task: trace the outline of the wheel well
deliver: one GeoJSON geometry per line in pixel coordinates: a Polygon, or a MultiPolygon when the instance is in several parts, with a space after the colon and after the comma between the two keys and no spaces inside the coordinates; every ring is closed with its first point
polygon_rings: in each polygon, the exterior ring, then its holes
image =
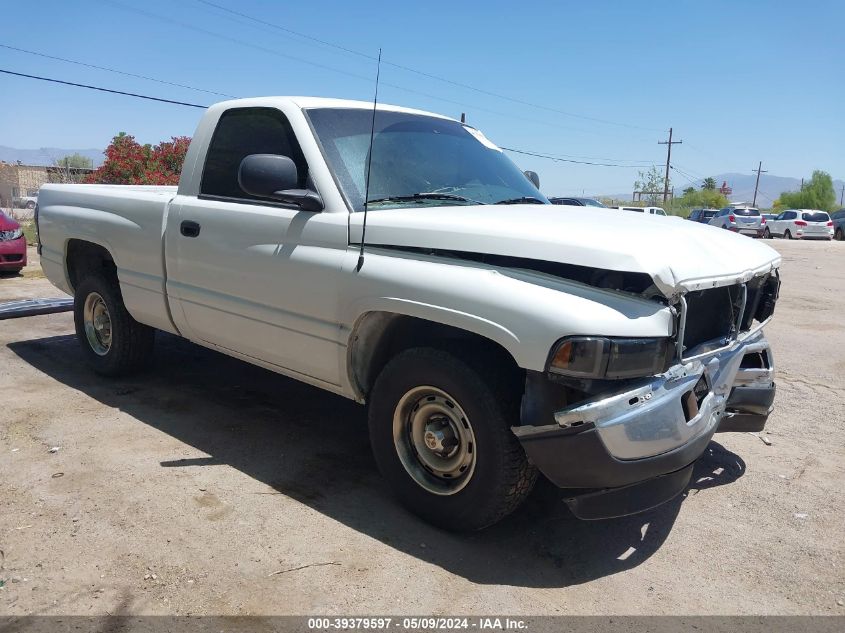
{"type": "Polygon", "coordinates": [[[101,246],[87,241],[73,239],[68,242],[66,254],[66,263],[68,279],[73,290],[85,277],[92,274],[103,274],[108,277],[117,278],[116,266],[112,257],[108,250],[101,246]]]}
{"type": "Polygon", "coordinates": [[[348,367],[353,388],[359,400],[365,401],[376,379],[389,360],[401,351],[414,347],[431,347],[451,352],[472,361],[500,367],[521,385],[524,381],[524,371],[519,367],[511,354],[501,344],[469,331],[420,318],[385,312],[366,313],[357,323],[348,350],[348,367]]]}

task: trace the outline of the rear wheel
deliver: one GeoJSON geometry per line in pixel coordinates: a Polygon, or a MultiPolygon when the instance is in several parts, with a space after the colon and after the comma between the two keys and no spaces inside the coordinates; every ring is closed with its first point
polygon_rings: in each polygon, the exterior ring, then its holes
{"type": "Polygon", "coordinates": [[[110,376],[126,375],[146,366],[151,358],[154,344],[154,329],[135,321],[125,308],[117,281],[98,275],[85,277],[77,287],[74,298],[74,318],[77,337],[87,364],[97,373],[110,376]]]}
{"type": "Polygon", "coordinates": [[[839,241],[843,241],[845,238],[845,234],[843,234],[843,232],[842,228],[838,228],[835,233],[835,239],[839,241]]]}
{"type": "Polygon", "coordinates": [[[445,529],[465,531],[482,529],[500,520],[518,507],[534,485],[536,473],[509,427],[517,421],[519,413],[519,395],[516,389],[490,371],[469,364],[450,353],[432,348],[414,348],[401,352],[389,362],[379,376],[372,391],[369,414],[370,437],[375,458],[381,472],[405,507],[426,520],[445,529]]]}

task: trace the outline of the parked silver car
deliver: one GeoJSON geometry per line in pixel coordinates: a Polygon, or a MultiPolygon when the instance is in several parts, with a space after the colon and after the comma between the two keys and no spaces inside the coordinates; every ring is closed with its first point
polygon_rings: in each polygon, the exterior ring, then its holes
{"type": "Polygon", "coordinates": [[[779,237],[787,239],[822,239],[831,240],[834,236],[834,224],[828,212],[811,209],[791,209],[783,212],[774,220],[768,223],[764,234],[766,238],[779,237]]]}
{"type": "Polygon", "coordinates": [[[729,230],[754,237],[763,237],[766,224],[766,220],[762,216],[759,209],[751,207],[728,207],[722,209],[709,221],[709,225],[729,230]]]}

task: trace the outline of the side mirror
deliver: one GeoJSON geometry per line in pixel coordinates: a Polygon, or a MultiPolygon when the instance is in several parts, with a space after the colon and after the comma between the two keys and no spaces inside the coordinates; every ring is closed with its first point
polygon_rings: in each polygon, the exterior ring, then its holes
{"type": "Polygon", "coordinates": [[[535,187],[539,190],[540,186],[540,181],[539,176],[536,172],[532,171],[525,171],[524,174],[527,178],[527,179],[533,183],[535,187]]]}
{"type": "Polygon", "coordinates": [[[298,170],[293,160],[286,156],[270,154],[253,154],[245,157],[241,162],[238,173],[238,183],[242,190],[251,195],[297,205],[305,211],[322,211],[324,207],[322,199],[316,192],[305,189],[296,189],[299,179],[298,170]]]}

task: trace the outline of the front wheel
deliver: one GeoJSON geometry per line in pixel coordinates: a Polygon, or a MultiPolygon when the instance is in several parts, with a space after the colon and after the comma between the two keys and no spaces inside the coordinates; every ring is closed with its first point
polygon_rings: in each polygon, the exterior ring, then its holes
{"type": "Polygon", "coordinates": [[[763,235],[764,239],[772,239],[772,235],[768,227],[764,230],[764,231],[763,235]]]}
{"type": "Polygon", "coordinates": [[[474,367],[451,353],[431,348],[412,348],[399,353],[382,370],[371,393],[369,424],[372,449],[379,469],[402,503],[413,512],[439,527],[460,531],[478,530],[496,523],[514,510],[530,492],[536,479],[536,473],[510,428],[519,417],[519,393],[505,380],[499,379],[493,372],[474,367]]]}
{"type": "Polygon", "coordinates": [[[843,234],[843,230],[839,227],[836,231],[835,236],[834,236],[837,241],[843,241],[845,238],[845,234],[843,234]]]}
{"type": "Polygon", "coordinates": [[[135,321],[125,308],[117,281],[99,275],[85,277],[75,290],[74,301],[74,318],[77,337],[86,363],[98,374],[110,376],[126,375],[145,367],[151,358],[154,344],[154,329],[135,321]]]}
{"type": "Polygon", "coordinates": [[[787,229],[784,234],[784,238],[788,240],[792,240],[793,238],[791,232],[787,229]]]}

